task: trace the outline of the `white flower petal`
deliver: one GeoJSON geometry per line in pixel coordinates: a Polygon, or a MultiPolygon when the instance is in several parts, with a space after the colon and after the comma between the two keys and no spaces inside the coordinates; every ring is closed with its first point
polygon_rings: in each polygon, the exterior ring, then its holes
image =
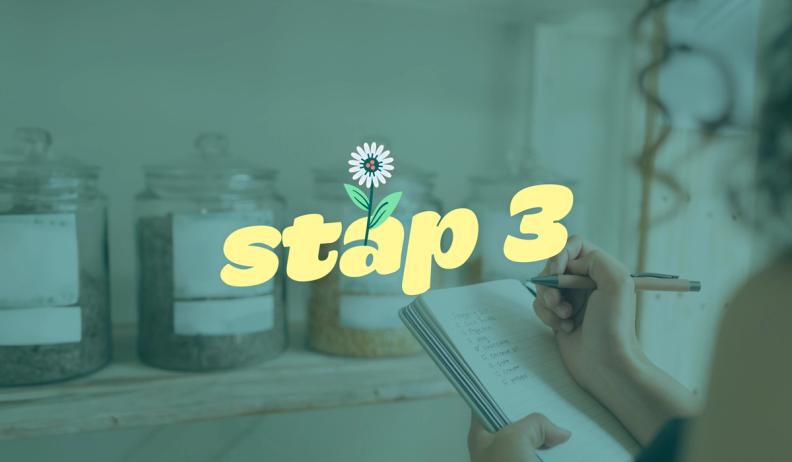
{"type": "Polygon", "coordinates": [[[364,175],[365,172],[361,169],[358,169],[358,170],[354,175],[352,179],[354,180],[352,181],[356,180],[364,175]]]}
{"type": "Polygon", "coordinates": [[[377,147],[378,146],[375,141],[370,144],[370,151],[372,154],[376,153],[377,147]]]}
{"type": "Polygon", "coordinates": [[[352,159],[348,161],[348,164],[354,166],[360,166],[361,162],[360,160],[352,159]]]}
{"type": "Polygon", "coordinates": [[[372,181],[372,177],[368,175],[366,175],[366,187],[369,188],[371,187],[372,181]]]}
{"type": "Polygon", "coordinates": [[[395,167],[393,165],[389,164],[385,164],[380,167],[384,170],[394,170],[395,167]]]}
{"type": "Polygon", "coordinates": [[[357,146],[356,150],[360,155],[360,159],[364,159],[366,157],[366,153],[361,146],[357,146]]]}
{"type": "Polygon", "coordinates": [[[378,157],[381,155],[384,149],[384,145],[380,144],[377,148],[375,153],[377,156],[378,157]]]}
{"type": "Polygon", "coordinates": [[[367,152],[367,154],[371,153],[371,149],[368,143],[364,143],[363,148],[366,154],[367,152]]]}
{"type": "Polygon", "coordinates": [[[384,176],[388,178],[391,178],[391,173],[386,170],[382,170],[381,173],[384,176]]]}
{"type": "Polygon", "coordinates": [[[380,163],[383,164],[389,164],[393,162],[393,158],[392,157],[388,157],[390,158],[380,159],[380,163]]]}
{"type": "Polygon", "coordinates": [[[353,173],[360,171],[361,169],[361,168],[357,166],[352,166],[354,167],[349,168],[348,172],[353,173]]]}
{"type": "Polygon", "coordinates": [[[386,150],[381,153],[378,154],[377,157],[380,161],[387,159],[390,155],[390,151],[388,150],[386,150]]]}
{"type": "Polygon", "coordinates": [[[373,184],[376,189],[379,185],[379,181],[377,176],[376,175],[372,177],[373,184]]]}
{"type": "Polygon", "coordinates": [[[386,182],[385,178],[382,173],[383,172],[376,172],[375,176],[375,180],[380,180],[378,181],[382,184],[385,184],[386,182]]]}
{"type": "Polygon", "coordinates": [[[362,161],[363,157],[358,153],[356,152],[352,152],[351,155],[353,159],[354,160],[358,161],[362,161]]]}
{"type": "Polygon", "coordinates": [[[361,175],[358,181],[359,185],[362,186],[365,182],[368,177],[367,175],[361,175]]]}

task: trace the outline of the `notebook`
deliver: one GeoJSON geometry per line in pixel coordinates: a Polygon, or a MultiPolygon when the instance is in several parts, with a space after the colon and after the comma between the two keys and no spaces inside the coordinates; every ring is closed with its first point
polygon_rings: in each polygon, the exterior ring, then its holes
{"type": "Polygon", "coordinates": [[[422,295],[400,310],[401,319],[490,432],[494,432],[534,412],[541,412],[558,425],[571,430],[572,436],[565,444],[539,452],[544,462],[563,461],[606,461],[611,462],[632,461],[640,447],[611,413],[575,383],[563,364],[551,330],[536,317],[532,308],[533,296],[518,280],[500,280],[470,286],[430,291],[422,295]]]}

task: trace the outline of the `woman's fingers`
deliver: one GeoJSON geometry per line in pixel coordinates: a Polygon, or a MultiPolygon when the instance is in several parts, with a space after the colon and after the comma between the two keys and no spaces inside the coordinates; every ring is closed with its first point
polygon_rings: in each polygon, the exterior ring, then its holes
{"type": "MultiPolygon", "coordinates": [[[[537,299],[541,299],[546,307],[552,307],[561,302],[561,295],[558,289],[536,284],[537,299]]],[[[543,270],[540,274],[540,276],[544,276],[551,275],[551,267],[552,263],[548,259],[543,270]]]]}
{"type": "Polygon", "coordinates": [[[568,240],[561,252],[549,260],[547,267],[550,275],[562,274],[566,272],[566,268],[569,261],[578,258],[584,247],[584,241],[578,235],[573,235],[568,240]]]}
{"type": "MultiPolygon", "coordinates": [[[[559,317],[563,319],[571,317],[574,311],[571,303],[563,297],[560,290],[558,289],[541,285],[536,285],[536,291],[537,293],[536,300],[541,300],[544,307],[554,312],[559,317]]],[[[548,261],[540,275],[549,275],[551,270],[552,262],[548,261]]]]}
{"type": "Polygon", "coordinates": [[[572,310],[568,303],[566,305],[565,312],[568,308],[568,315],[565,317],[561,317],[551,310],[547,308],[541,300],[537,298],[534,302],[534,309],[537,316],[542,322],[555,331],[561,330],[568,333],[573,331],[575,327],[575,323],[572,319],[568,319],[572,316],[572,310]]]}
{"type": "Polygon", "coordinates": [[[470,452],[472,453],[480,451],[484,448],[490,446],[495,437],[494,435],[486,431],[486,430],[481,424],[476,416],[471,411],[471,419],[468,437],[468,447],[470,452]]]}
{"type": "Polygon", "coordinates": [[[566,442],[572,436],[569,431],[557,426],[542,414],[533,413],[493,434],[488,433],[481,425],[475,416],[471,416],[471,426],[468,438],[468,443],[471,462],[481,462],[528,460],[541,460],[536,457],[536,450],[550,448],[566,442]]]}
{"type": "Polygon", "coordinates": [[[540,320],[549,327],[555,331],[560,330],[560,326],[561,320],[551,312],[545,308],[542,304],[537,302],[534,303],[534,307],[535,313],[540,320]]]}
{"type": "MultiPolygon", "coordinates": [[[[549,326],[554,329],[566,332],[571,332],[582,322],[585,305],[590,292],[576,290],[570,291],[562,291],[558,289],[540,285],[536,286],[537,297],[534,305],[538,316],[549,326]],[[555,316],[555,320],[551,315],[555,316]]],[[[556,275],[568,273],[577,274],[589,274],[580,272],[582,268],[588,271],[588,262],[594,259],[599,259],[603,253],[597,247],[578,236],[572,235],[568,240],[565,246],[559,254],[547,261],[540,276],[556,275]]]]}
{"type": "Polygon", "coordinates": [[[540,306],[545,309],[550,311],[554,315],[562,320],[570,318],[574,316],[576,311],[573,307],[568,301],[562,300],[558,303],[554,305],[550,306],[541,298],[536,298],[534,301],[534,306],[540,306]]]}
{"type": "Polygon", "coordinates": [[[533,413],[513,424],[512,431],[519,432],[527,438],[535,449],[548,449],[566,442],[571,436],[571,432],[554,424],[545,415],[538,413],[533,413]]]}
{"type": "Polygon", "coordinates": [[[537,294],[542,300],[545,305],[549,308],[555,307],[557,305],[562,302],[561,292],[557,289],[544,286],[541,291],[537,290],[537,294]]]}
{"type": "MultiPolygon", "coordinates": [[[[558,254],[547,261],[543,271],[539,274],[542,276],[566,274],[568,265],[573,261],[579,258],[584,254],[596,248],[589,243],[585,242],[580,236],[572,235],[568,240],[564,248],[558,254]]],[[[552,309],[564,301],[564,298],[559,290],[545,286],[537,285],[537,296],[541,297],[548,308],[552,309]]]]}

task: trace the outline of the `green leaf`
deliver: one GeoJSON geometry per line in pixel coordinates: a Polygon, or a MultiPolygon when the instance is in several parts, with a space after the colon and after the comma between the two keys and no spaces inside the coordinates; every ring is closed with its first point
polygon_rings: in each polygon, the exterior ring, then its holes
{"type": "Polygon", "coordinates": [[[364,211],[368,212],[370,205],[369,201],[365,193],[353,185],[349,184],[344,184],[344,187],[348,195],[354,204],[359,208],[364,211]]]}
{"type": "Polygon", "coordinates": [[[369,228],[374,229],[386,221],[388,217],[390,217],[396,208],[402,196],[402,192],[395,192],[384,197],[373,212],[369,228]]]}

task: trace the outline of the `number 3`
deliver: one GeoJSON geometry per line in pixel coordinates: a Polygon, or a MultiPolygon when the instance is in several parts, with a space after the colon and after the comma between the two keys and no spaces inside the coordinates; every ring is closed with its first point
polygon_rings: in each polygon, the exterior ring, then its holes
{"type": "Polygon", "coordinates": [[[505,240],[503,248],[504,254],[511,261],[522,263],[526,263],[544,260],[557,255],[566,245],[568,234],[566,227],[558,222],[570,213],[573,203],[573,192],[563,185],[546,184],[527,187],[517,192],[511,200],[510,209],[510,215],[514,216],[532,209],[542,209],[536,213],[525,214],[522,218],[520,225],[520,232],[524,234],[534,234],[538,237],[530,239],[523,239],[508,235],[505,240]]]}

